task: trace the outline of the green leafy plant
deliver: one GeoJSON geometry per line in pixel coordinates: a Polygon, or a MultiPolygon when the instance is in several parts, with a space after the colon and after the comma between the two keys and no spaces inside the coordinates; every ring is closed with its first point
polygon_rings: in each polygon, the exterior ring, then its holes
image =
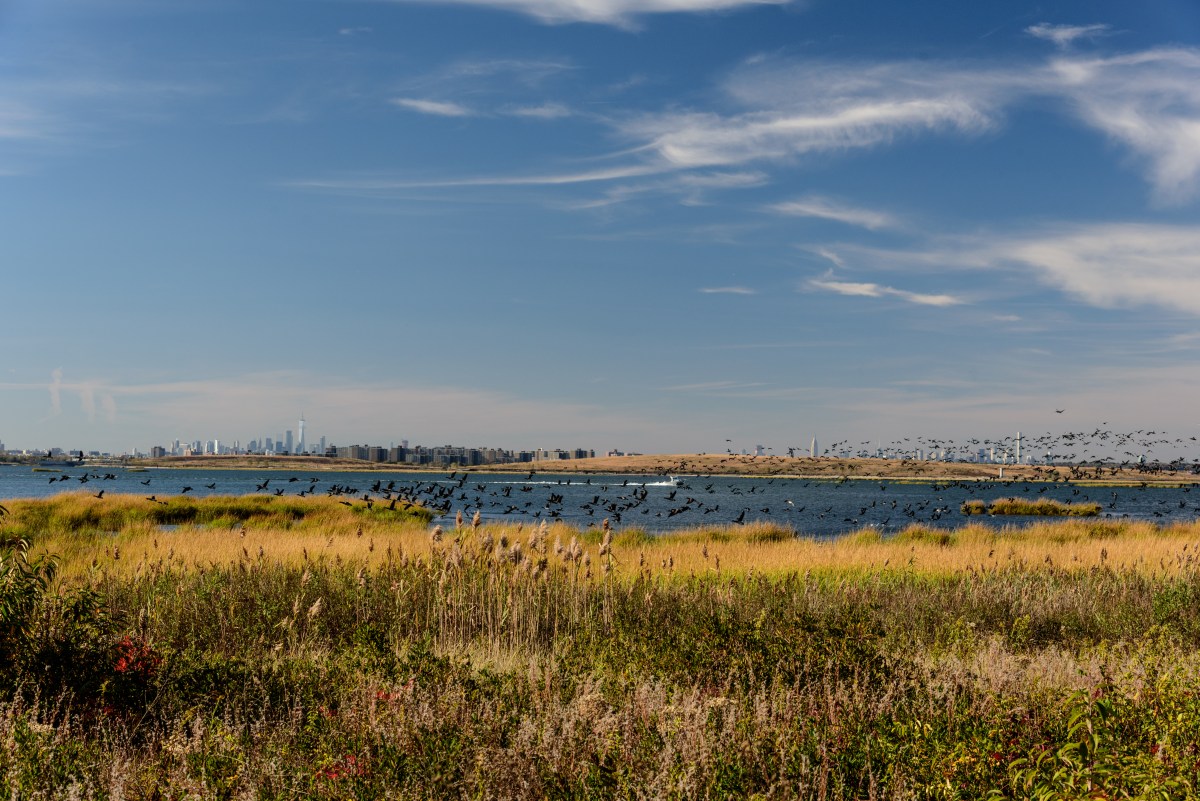
{"type": "Polygon", "coordinates": [[[35,613],[56,572],[57,562],[53,556],[46,555],[30,560],[30,543],[23,538],[0,550],[0,670],[11,667],[31,645],[35,613]]]}

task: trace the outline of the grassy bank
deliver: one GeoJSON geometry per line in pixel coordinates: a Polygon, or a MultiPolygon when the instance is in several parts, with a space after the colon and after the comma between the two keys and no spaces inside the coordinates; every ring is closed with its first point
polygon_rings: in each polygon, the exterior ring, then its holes
{"type": "Polygon", "coordinates": [[[268,502],[256,517],[229,510],[164,531],[130,500],[128,522],[91,516],[80,499],[10,504],[4,536],[33,542],[6,550],[1,608],[0,791],[11,797],[514,798],[864,798],[1097,797],[1195,798],[1200,773],[1200,581],[1195,560],[1200,528],[1062,521],[1017,532],[911,530],[887,541],[868,531],[829,544],[797,540],[776,529],[698,530],[659,540],[631,531],[471,526],[434,533],[421,518],[389,518],[318,499],[297,518],[268,502]],[[63,555],[56,577],[37,559],[48,550],[63,555]]]}
{"type": "Polygon", "coordinates": [[[1048,498],[1040,498],[1032,500],[1010,497],[998,499],[988,502],[978,499],[966,501],[961,505],[961,512],[965,515],[985,515],[1039,516],[1062,517],[1097,517],[1101,510],[1101,505],[1093,502],[1075,503],[1068,503],[1048,498]]]}

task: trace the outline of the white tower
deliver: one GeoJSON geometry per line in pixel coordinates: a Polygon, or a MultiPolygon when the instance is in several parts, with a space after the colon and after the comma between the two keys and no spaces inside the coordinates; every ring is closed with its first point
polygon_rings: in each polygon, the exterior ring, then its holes
{"type": "Polygon", "coordinates": [[[818,446],[816,438],[814,437],[811,442],[810,447],[810,457],[816,458],[817,454],[817,450],[818,446]]]}
{"type": "Polygon", "coordinates": [[[299,420],[298,431],[298,441],[296,449],[296,454],[304,454],[306,446],[305,443],[305,420],[302,412],[299,420]]]}

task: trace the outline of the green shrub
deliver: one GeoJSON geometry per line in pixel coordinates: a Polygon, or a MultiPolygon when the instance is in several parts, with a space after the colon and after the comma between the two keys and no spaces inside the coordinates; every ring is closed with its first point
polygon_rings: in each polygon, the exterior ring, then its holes
{"type": "Polygon", "coordinates": [[[22,538],[11,547],[0,548],[0,672],[15,665],[30,648],[37,609],[56,572],[56,561],[52,556],[44,555],[34,560],[29,559],[29,543],[22,538]]]}

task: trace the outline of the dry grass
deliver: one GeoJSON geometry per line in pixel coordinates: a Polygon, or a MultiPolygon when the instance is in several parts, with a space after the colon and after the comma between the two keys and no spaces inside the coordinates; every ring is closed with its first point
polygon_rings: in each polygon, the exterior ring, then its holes
{"type": "Polygon", "coordinates": [[[634,528],[616,532],[609,553],[603,553],[602,531],[576,529],[560,522],[552,525],[496,524],[448,526],[437,543],[425,518],[348,506],[329,498],[171,498],[161,505],[132,495],[100,499],[75,493],[46,500],[11,502],[6,534],[32,536],[38,549],[61,557],[63,579],[70,580],[100,565],[124,574],[164,560],[176,565],[201,566],[234,565],[251,561],[290,566],[314,563],[379,565],[396,558],[422,558],[487,541],[490,547],[519,543],[527,559],[541,541],[550,562],[561,561],[563,552],[577,549],[585,575],[629,579],[646,574],[677,577],[748,574],[914,572],[942,575],[1010,567],[1085,570],[1101,567],[1167,575],[1195,568],[1200,555],[1200,522],[1162,526],[1146,522],[1055,520],[1022,528],[996,529],[970,523],[952,531],[915,526],[889,538],[870,528],[832,540],[797,537],[787,528],[761,522],[741,527],[696,528],[655,536],[634,528]]]}
{"type": "Polygon", "coordinates": [[[976,525],[949,532],[915,527],[887,540],[868,530],[833,541],[805,540],[773,525],[696,529],[665,537],[546,526],[431,526],[317,499],[302,508],[214,499],[178,528],[164,530],[148,506],[126,498],[104,511],[83,497],[20,504],[7,524],[15,530],[42,521],[40,547],[65,553],[64,578],[83,593],[48,593],[31,617],[17,658],[0,666],[0,796],[17,798],[779,798],[868,799],[969,798],[994,787],[1005,797],[1076,798],[1078,788],[1106,787],[1113,797],[1193,798],[1200,783],[1200,572],[1194,562],[1200,527],[1063,520],[1000,533],[976,525]],[[1051,754],[1053,761],[1023,769],[1028,754],[1051,754]],[[1079,732],[1087,730],[1086,758],[1076,759],[1079,732]]]}
{"type": "Polygon", "coordinates": [[[1040,498],[1033,500],[1011,497],[995,499],[989,502],[977,499],[967,501],[962,504],[961,511],[964,515],[1001,515],[1067,517],[1097,517],[1102,509],[1101,504],[1092,502],[1078,503],[1067,503],[1049,498],[1040,498]]]}

